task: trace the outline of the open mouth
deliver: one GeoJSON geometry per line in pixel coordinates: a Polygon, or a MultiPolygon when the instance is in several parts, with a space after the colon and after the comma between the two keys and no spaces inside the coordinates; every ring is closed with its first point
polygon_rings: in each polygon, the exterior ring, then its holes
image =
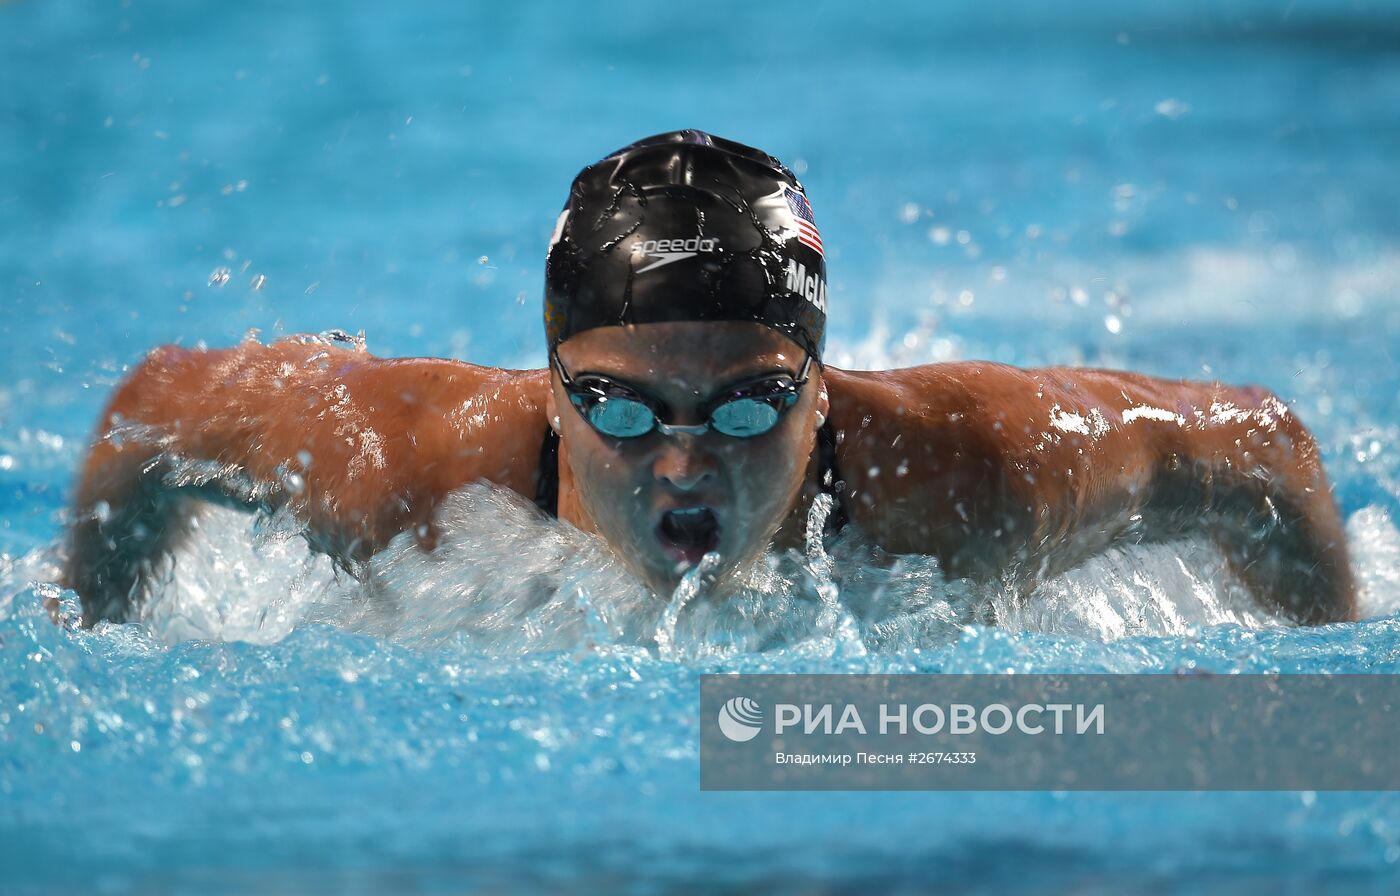
{"type": "Polygon", "coordinates": [[[705,554],[716,549],[719,543],[720,527],[718,517],[710,508],[704,506],[670,510],[663,513],[657,527],[658,537],[669,554],[680,563],[690,566],[696,565],[705,554]]]}

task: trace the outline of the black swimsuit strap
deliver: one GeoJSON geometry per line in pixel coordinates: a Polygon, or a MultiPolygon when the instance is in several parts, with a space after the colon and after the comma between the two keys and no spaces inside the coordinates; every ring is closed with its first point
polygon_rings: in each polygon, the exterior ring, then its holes
{"type": "Polygon", "coordinates": [[[817,438],[820,466],[819,484],[833,499],[832,507],[826,521],[825,531],[827,535],[836,535],[850,522],[842,495],[844,485],[837,466],[836,451],[836,436],[830,422],[824,421],[818,431],[817,438]]]}
{"type": "Polygon", "coordinates": [[[558,474],[559,434],[547,426],[540,452],[539,465],[536,475],[536,492],[535,503],[544,513],[551,517],[558,517],[558,502],[559,480],[558,474]]]}
{"type": "MultiPolygon", "coordinates": [[[[836,463],[836,437],[830,423],[825,421],[818,431],[817,442],[820,463],[819,482],[824,491],[833,496],[833,506],[826,522],[826,534],[833,535],[841,531],[849,520],[841,494],[843,484],[836,463]]],[[[559,481],[558,474],[559,452],[559,435],[551,428],[547,428],[541,447],[539,465],[536,475],[536,492],[535,503],[543,512],[552,517],[557,517],[559,481]]]]}

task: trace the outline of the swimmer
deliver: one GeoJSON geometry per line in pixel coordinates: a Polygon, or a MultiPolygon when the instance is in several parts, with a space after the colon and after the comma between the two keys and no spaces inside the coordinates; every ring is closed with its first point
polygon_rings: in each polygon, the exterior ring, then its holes
{"type": "Polygon", "coordinates": [[[823,492],[834,499],[828,533],[851,527],[888,553],[934,555],[949,576],[1002,583],[1024,593],[1113,545],[1208,537],[1258,601],[1298,624],[1353,620],[1357,606],[1344,535],[1316,444],[1302,422],[1268,390],[1079,368],[1022,369],[978,360],[865,373],[823,364],[827,288],[824,249],[810,202],[793,173],[765,152],[688,129],[641,140],[584,169],[575,180],[548,247],[544,312],[549,366],[538,370],[499,370],[439,358],[380,359],[353,345],[297,337],[218,350],[159,347],[129,374],[109,404],[77,484],[64,582],[81,596],[85,624],[130,617],[152,566],[180,542],[196,500],[295,514],[311,546],[353,572],[401,532],[433,551],[436,508],[451,491],[478,480],[513,490],[561,520],[601,538],[657,594],[668,594],[702,557],[715,551],[719,578],[773,549],[801,546],[808,509],[823,492]]]}

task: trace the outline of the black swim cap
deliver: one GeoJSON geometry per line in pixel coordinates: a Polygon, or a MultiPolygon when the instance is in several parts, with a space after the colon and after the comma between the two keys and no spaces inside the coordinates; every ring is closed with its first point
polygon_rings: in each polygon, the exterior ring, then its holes
{"type": "Polygon", "coordinates": [[[550,349],[578,332],[598,327],[666,321],[756,321],[780,331],[820,360],[825,333],[826,277],[821,239],[801,184],[784,165],[762,151],[695,130],[682,130],[645,138],[587,167],[576,177],[550,243],[546,270],[545,323],[550,349]]]}

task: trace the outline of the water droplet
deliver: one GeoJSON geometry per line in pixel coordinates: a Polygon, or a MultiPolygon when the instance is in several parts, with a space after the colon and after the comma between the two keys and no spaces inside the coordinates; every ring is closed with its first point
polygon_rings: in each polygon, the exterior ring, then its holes
{"type": "Polygon", "coordinates": [[[1115,335],[1120,333],[1122,328],[1122,322],[1118,316],[1111,314],[1104,317],[1104,325],[1108,332],[1115,335]]]}
{"type": "Polygon", "coordinates": [[[217,286],[222,287],[228,282],[231,276],[231,272],[229,268],[225,267],[218,267],[209,275],[208,286],[217,286]]]}
{"type": "Polygon", "coordinates": [[[255,274],[250,281],[250,287],[255,291],[260,291],[264,286],[266,282],[266,276],[261,274],[255,274]]]}

